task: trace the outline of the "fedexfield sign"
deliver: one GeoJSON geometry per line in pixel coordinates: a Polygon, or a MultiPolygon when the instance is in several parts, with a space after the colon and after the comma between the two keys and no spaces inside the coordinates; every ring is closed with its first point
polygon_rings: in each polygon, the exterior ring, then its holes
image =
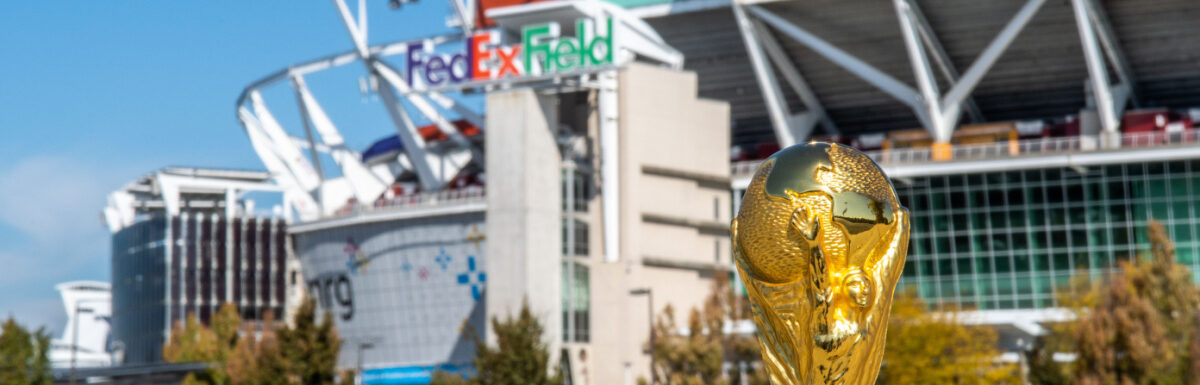
{"type": "Polygon", "coordinates": [[[476,33],[465,39],[463,50],[453,53],[436,53],[430,40],[409,44],[407,52],[407,80],[411,88],[441,87],[470,82],[483,82],[513,77],[558,73],[613,64],[613,31],[612,18],[602,20],[580,19],[575,24],[576,36],[563,36],[559,23],[551,22],[522,27],[521,44],[500,45],[499,31],[485,31],[476,33]]]}

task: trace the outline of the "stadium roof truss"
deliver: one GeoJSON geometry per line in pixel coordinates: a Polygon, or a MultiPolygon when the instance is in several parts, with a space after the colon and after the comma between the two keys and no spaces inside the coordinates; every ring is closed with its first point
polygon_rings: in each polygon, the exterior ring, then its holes
{"type": "MultiPolygon", "coordinates": [[[[1047,0],[1028,0],[1009,20],[964,72],[960,74],[924,15],[913,0],[893,0],[905,48],[917,85],[913,87],[760,5],[761,1],[734,0],[730,4],[776,138],[781,147],[795,144],[809,137],[817,124],[821,124],[827,133],[838,133],[837,128],[797,68],[771,34],[772,30],[802,45],[912,109],[918,120],[937,142],[948,143],[964,110],[973,121],[983,121],[984,116],[970,94],[1047,0]],[[772,68],[772,64],[805,107],[805,112],[792,114],[772,68]],[[949,86],[944,92],[939,89],[939,74],[949,86]]],[[[1136,106],[1134,75],[1103,10],[1091,0],[1071,0],[1089,77],[1088,87],[1099,114],[1101,126],[1108,133],[1116,132],[1125,105],[1132,101],[1136,106]],[[1118,81],[1114,85],[1110,80],[1110,67],[1118,81]]]]}
{"type": "MultiPolygon", "coordinates": [[[[355,49],[351,51],[297,64],[267,76],[247,86],[237,101],[237,115],[254,149],[302,221],[310,221],[335,212],[351,197],[361,203],[373,202],[406,170],[414,174],[422,192],[440,191],[465,167],[472,163],[480,172],[485,168],[483,151],[477,141],[469,140],[448,116],[455,116],[486,132],[483,114],[472,110],[443,92],[470,89],[488,90],[513,86],[518,83],[535,88],[542,84],[565,90],[573,85],[600,90],[602,113],[614,118],[605,120],[602,135],[609,151],[615,151],[615,108],[615,80],[610,73],[622,62],[644,58],[675,68],[683,67],[683,55],[670,46],[643,20],[615,5],[603,2],[575,1],[537,3],[490,9],[486,13],[506,32],[516,32],[526,22],[555,21],[569,25],[580,17],[612,17],[614,34],[621,34],[614,65],[555,73],[532,73],[517,79],[470,81],[439,87],[416,87],[401,75],[407,72],[384,61],[384,57],[405,54],[413,46],[433,46],[462,40],[472,34],[475,24],[477,0],[449,0],[456,16],[447,24],[461,28],[462,32],[413,41],[399,42],[369,46],[365,0],[358,1],[356,12],[352,12],[345,0],[333,0],[355,49]],[[370,80],[396,130],[403,154],[393,161],[382,164],[365,164],[359,153],[347,147],[337,128],[304,82],[307,75],[356,61],[363,63],[370,80]],[[259,90],[285,81],[292,88],[303,126],[304,138],[289,135],[264,102],[259,90]],[[429,144],[419,131],[413,113],[429,122],[448,138],[447,143],[429,144]],[[324,175],[320,161],[322,153],[328,154],[342,171],[342,177],[334,179],[324,175]]],[[[605,182],[615,186],[616,156],[605,156],[612,161],[605,164],[605,182]]]]}

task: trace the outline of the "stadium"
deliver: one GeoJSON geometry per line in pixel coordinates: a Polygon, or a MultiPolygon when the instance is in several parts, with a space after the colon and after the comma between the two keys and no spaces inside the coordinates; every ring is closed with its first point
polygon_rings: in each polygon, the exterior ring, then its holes
{"type": "MultiPolygon", "coordinates": [[[[461,31],[427,39],[370,44],[364,8],[336,1],[352,50],[284,67],[247,86],[235,105],[238,118],[282,199],[289,244],[309,294],[334,316],[345,343],[338,366],[362,368],[364,384],[426,383],[433,370],[468,371],[473,349],[462,330],[486,330],[484,319],[507,316],[526,299],[547,325],[546,338],[575,383],[630,383],[649,374],[649,319],[667,304],[686,309],[700,303],[713,275],[730,273],[728,225],[757,162],[779,148],[810,140],[837,141],[863,150],[883,168],[914,215],[910,251],[900,290],[914,289],[935,308],[969,310],[963,321],[996,327],[1012,360],[1048,324],[1068,317],[1056,298],[1075,276],[1096,276],[1146,250],[1145,223],[1162,220],[1178,246],[1178,259],[1198,271],[1200,255],[1200,147],[1192,122],[1200,116],[1200,71],[1197,61],[1200,4],[1179,0],[1112,2],[1088,0],[961,2],[935,0],[853,1],[688,0],[546,1],[454,1],[448,24],[461,31]],[[394,126],[369,147],[352,149],[307,83],[341,67],[361,66],[361,85],[394,126]],[[277,116],[286,103],[299,115],[288,127],[277,116]]],[[[749,322],[734,322],[729,328],[749,333],[749,322]]]]}

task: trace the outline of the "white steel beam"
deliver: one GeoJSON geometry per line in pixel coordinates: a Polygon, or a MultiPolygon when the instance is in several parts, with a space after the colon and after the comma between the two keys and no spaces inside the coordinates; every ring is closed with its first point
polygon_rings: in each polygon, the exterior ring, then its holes
{"type": "MultiPolygon", "coordinates": [[[[1119,116],[1126,100],[1119,100],[1114,96],[1123,92],[1115,92],[1109,81],[1109,76],[1106,66],[1105,59],[1097,38],[1086,0],[1072,0],[1072,3],[1077,25],[1080,35],[1082,47],[1089,74],[1090,82],[1102,127],[1107,133],[1116,133],[1119,126],[1119,116]]],[[[1127,97],[1129,93],[1125,92],[1123,96],[1127,97]]]]}
{"type": "Polygon", "coordinates": [[[941,100],[942,105],[951,108],[958,108],[998,59],[1007,49],[1044,3],[1046,0],[1028,0],[1026,3],[975,60],[963,75],[954,85],[941,100]]]}
{"type": "Polygon", "coordinates": [[[412,93],[412,90],[395,69],[381,60],[370,60],[372,67],[381,74],[384,81],[388,83],[399,93],[405,95],[405,99],[421,114],[432,121],[442,132],[448,135],[451,140],[464,150],[469,150],[479,166],[482,168],[484,156],[481,149],[471,144],[460,131],[420,94],[412,93]]]}
{"type": "MultiPolygon", "coordinates": [[[[331,120],[313,96],[301,76],[293,76],[293,87],[302,110],[321,136],[322,142],[331,149],[330,155],[340,167],[343,175],[347,178],[359,202],[368,203],[373,201],[380,196],[387,187],[387,183],[379,179],[361,163],[360,159],[345,147],[344,140],[331,120]]],[[[315,153],[317,148],[310,149],[315,153]]]]}
{"type": "MultiPolygon", "coordinates": [[[[897,13],[915,77],[921,91],[923,111],[927,114],[926,128],[930,130],[935,141],[941,143],[948,143],[961,114],[964,102],[968,100],[970,94],[998,59],[1007,49],[1040,8],[1046,0],[1029,0],[997,35],[971,65],[959,80],[951,82],[951,89],[941,96],[930,62],[930,56],[925,46],[934,46],[932,36],[924,38],[924,45],[921,40],[922,18],[909,0],[893,0],[897,13]]],[[[935,56],[944,54],[935,52],[935,56]]],[[[953,74],[947,70],[948,76],[953,74]]]]}
{"type": "Polygon", "coordinates": [[[1135,107],[1139,106],[1138,94],[1136,84],[1136,77],[1117,39],[1113,28],[1102,5],[1098,5],[1095,1],[1090,0],[1085,2],[1100,43],[1107,55],[1109,60],[1114,66],[1119,79],[1128,87],[1130,103],[1135,107]]]}
{"type": "Polygon", "coordinates": [[[762,48],[759,44],[760,38],[756,35],[754,26],[740,4],[735,0],[731,5],[749,59],[762,94],[765,105],[780,147],[785,148],[793,145],[804,139],[811,127],[803,128],[793,126],[787,105],[774,74],[766,60],[762,48]]]}
{"type": "MultiPolygon", "coordinates": [[[[920,36],[932,55],[933,62],[950,85],[958,81],[960,74],[941,43],[932,27],[916,2],[912,0],[907,0],[920,36]]],[[[985,121],[982,113],[972,98],[968,96],[964,103],[964,108],[973,121],[978,122],[985,121]]]]}
{"type": "Polygon", "coordinates": [[[893,0],[898,16],[902,34],[917,84],[921,94],[923,107],[930,118],[927,128],[936,142],[948,143],[953,129],[956,122],[943,119],[943,116],[952,115],[957,118],[957,112],[950,114],[943,114],[942,106],[939,102],[939,89],[926,53],[924,47],[919,39],[919,35],[907,2],[903,0],[893,0]]]}
{"type": "Polygon", "coordinates": [[[262,130],[260,121],[244,106],[238,108],[238,116],[256,153],[275,181],[285,191],[285,200],[289,201],[291,206],[295,208],[303,220],[315,219],[320,216],[320,208],[317,202],[309,192],[301,187],[296,177],[279,156],[272,145],[270,140],[262,130]]]}
{"type": "Polygon", "coordinates": [[[780,17],[758,6],[747,5],[743,6],[748,12],[778,31],[809,48],[855,75],[916,110],[924,111],[919,93],[911,87],[842,50],[780,17]]]}
{"type": "Polygon", "coordinates": [[[808,123],[806,124],[797,124],[798,129],[808,131],[803,135],[797,138],[804,139],[810,136],[814,123],[803,122],[801,118],[811,116],[813,122],[819,122],[827,133],[834,134],[840,133],[833,121],[828,117],[819,100],[781,46],[762,23],[758,21],[753,21],[754,26],[761,45],[767,55],[783,77],[805,106],[809,114],[792,116],[793,122],[808,123]]]}
{"type": "Polygon", "coordinates": [[[378,93],[397,130],[397,134],[404,146],[404,152],[417,176],[423,190],[431,192],[440,190],[444,185],[441,178],[436,177],[431,165],[431,159],[428,154],[425,141],[410,118],[398,98],[393,84],[402,82],[398,75],[390,71],[384,66],[376,66],[374,72],[386,80],[379,82],[380,89],[378,93]],[[388,76],[398,77],[395,82],[387,80],[388,76]]]}
{"type": "MultiPolygon", "coordinates": [[[[301,116],[301,121],[304,128],[310,155],[319,180],[322,184],[326,179],[323,170],[312,130],[312,126],[308,108],[299,91],[296,91],[295,94],[300,112],[301,116]]],[[[296,81],[302,82],[298,76],[292,76],[294,91],[303,84],[296,81]]]]}
{"type": "Polygon", "coordinates": [[[307,160],[299,149],[290,141],[290,137],[274,117],[266,106],[257,90],[250,93],[252,107],[260,125],[262,132],[266,134],[270,141],[270,145],[296,177],[297,181],[305,191],[313,191],[319,187],[320,182],[311,163],[307,160]]]}
{"type": "Polygon", "coordinates": [[[604,252],[604,260],[610,263],[620,261],[620,191],[619,132],[618,80],[615,70],[599,73],[598,78],[601,87],[598,91],[597,106],[599,117],[599,128],[601,159],[601,181],[604,194],[601,193],[604,252]]]}
{"type": "Polygon", "coordinates": [[[363,25],[359,26],[355,19],[351,14],[349,9],[344,0],[333,0],[346,27],[351,37],[353,43],[361,58],[367,58],[370,54],[368,50],[367,39],[365,31],[365,15],[363,18],[363,25]]]}

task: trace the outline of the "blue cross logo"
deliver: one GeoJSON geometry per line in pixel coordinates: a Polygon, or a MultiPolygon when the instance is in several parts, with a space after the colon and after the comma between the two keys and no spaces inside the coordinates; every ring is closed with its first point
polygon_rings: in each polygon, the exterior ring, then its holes
{"type": "Polygon", "coordinates": [[[439,255],[435,258],[435,262],[439,264],[444,271],[448,269],[448,265],[451,261],[451,256],[445,252],[444,248],[440,248],[439,255]]]}
{"type": "Polygon", "coordinates": [[[471,286],[471,291],[473,299],[477,301],[480,299],[482,286],[486,283],[486,273],[482,272],[483,271],[476,272],[476,265],[474,256],[468,256],[468,272],[457,275],[457,280],[458,284],[471,286]],[[474,283],[472,281],[472,275],[476,275],[474,283]]]}

